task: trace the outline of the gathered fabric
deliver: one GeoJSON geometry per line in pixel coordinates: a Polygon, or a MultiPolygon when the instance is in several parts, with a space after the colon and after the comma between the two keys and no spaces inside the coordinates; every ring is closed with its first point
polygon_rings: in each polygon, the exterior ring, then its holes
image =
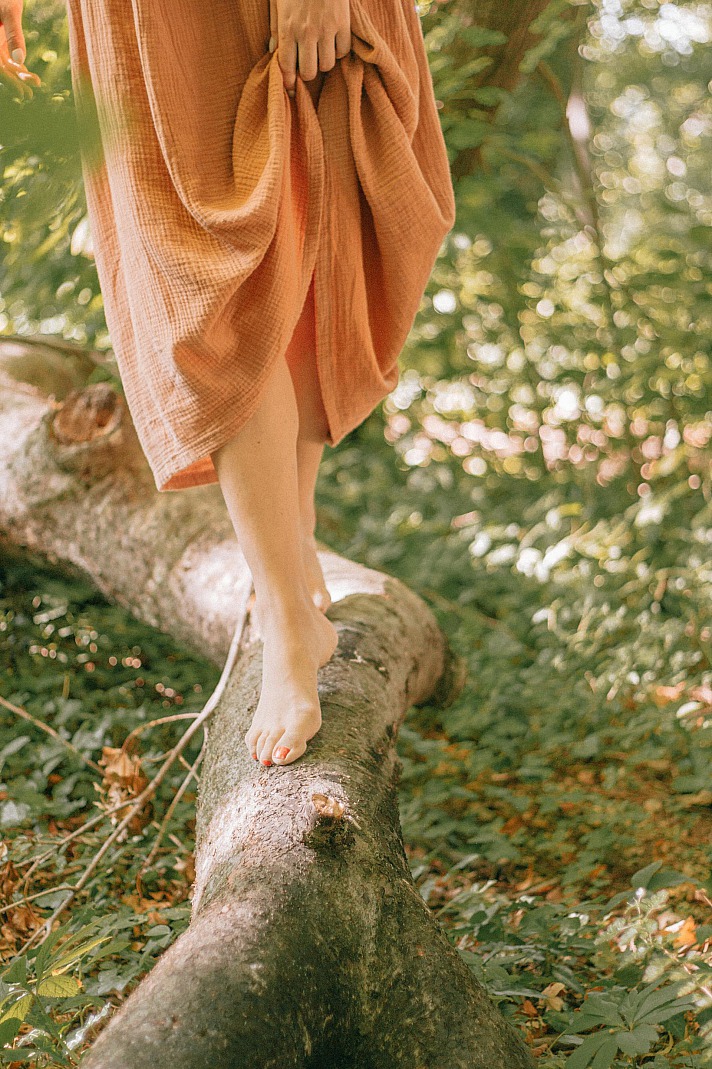
{"type": "Polygon", "coordinates": [[[454,193],[420,21],[412,0],[351,0],[352,50],[325,73],[316,105],[298,74],[294,99],[287,94],[276,50],[269,53],[269,0],[67,0],[72,86],[79,113],[98,117],[100,154],[81,153],[90,228],[107,325],[132,420],[159,490],[170,491],[218,481],[210,453],[234,436],[257,408],[276,360],[285,353],[313,283],[317,371],[332,446],[339,444],[398,383],[398,362],[440,248],[455,219],[454,193]]]}

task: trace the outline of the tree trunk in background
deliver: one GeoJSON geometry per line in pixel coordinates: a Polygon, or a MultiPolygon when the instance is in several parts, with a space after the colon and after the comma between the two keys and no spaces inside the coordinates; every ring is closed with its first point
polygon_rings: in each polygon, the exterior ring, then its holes
{"type": "Polygon", "coordinates": [[[451,701],[462,685],[462,673],[427,605],[400,582],[326,551],[320,555],[334,603],[328,613],[339,633],[339,649],[318,675],[324,723],[304,757],[290,766],[265,768],[251,760],[243,741],[258,699],[262,648],[249,616],[250,577],[216,485],[162,495],[157,492],[124,403],[107,383],[70,391],[86,378],[86,366],[66,355],[54,371],[34,348],[0,341],[0,434],[5,445],[0,466],[0,534],[4,540],[82,569],[106,595],[220,665],[225,658],[234,626],[244,621],[239,653],[225,692],[210,719],[197,808],[196,874],[191,925],[123,1004],[83,1060],[88,1069],[268,1069],[526,1069],[533,1065],[524,1041],[493,1005],[422,900],[412,880],[401,838],[397,790],[400,765],[394,748],[398,726],[413,703],[451,701]],[[36,377],[41,366],[43,391],[21,380],[36,377]]]}
{"type": "MultiPolygon", "coordinates": [[[[521,0],[513,3],[500,0],[454,0],[464,25],[473,25],[502,33],[507,38],[503,42],[477,50],[477,55],[491,57],[492,63],[470,79],[470,87],[492,87],[510,91],[514,89],[521,77],[519,67],[525,53],[539,38],[531,31],[531,24],[549,6],[550,0],[521,0]]],[[[481,145],[459,152],[453,164],[452,171],[454,179],[474,173],[481,165],[481,145]]],[[[497,109],[497,104],[490,106],[478,101],[477,107],[494,119],[497,109]]],[[[577,17],[577,8],[569,8],[562,13],[561,18],[572,19],[577,17]]],[[[474,53],[468,45],[467,56],[463,55],[463,62],[474,53]]]]}

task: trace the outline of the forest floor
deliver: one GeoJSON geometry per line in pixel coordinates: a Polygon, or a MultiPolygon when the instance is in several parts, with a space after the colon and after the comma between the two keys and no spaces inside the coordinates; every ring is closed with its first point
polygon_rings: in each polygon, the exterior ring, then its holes
{"type": "MultiPolygon", "coordinates": [[[[491,509],[473,509],[434,467],[396,473],[376,448],[368,464],[354,446],[325,459],[319,499],[319,536],[337,552],[399,576],[431,603],[455,649],[467,658],[470,678],[453,707],[411,709],[399,735],[402,821],[409,861],[420,892],[472,969],[524,1036],[543,1069],[699,1067],[712,1064],[712,882],[710,878],[712,687],[711,586],[681,515],[660,536],[621,513],[586,523],[565,494],[516,504],[501,486],[491,491],[491,509]]],[[[63,901],[64,886],[80,876],[107,836],[108,817],[63,846],[67,834],[149,776],[218,681],[218,671],[108,602],[87,583],[68,579],[37,561],[17,559],[0,568],[0,882],[0,958],[7,966],[0,989],[0,1064],[77,1065],[92,1033],[188,924],[196,784],[190,780],[149,870],[136,880],[163,817],[201,747],[198,739],[162,786],[153,808],[95,870],[41,955],[21,952],[32,931],[63,901]],[[131,731],[136,743],[126,754],[118,751],[131,731]]]]}

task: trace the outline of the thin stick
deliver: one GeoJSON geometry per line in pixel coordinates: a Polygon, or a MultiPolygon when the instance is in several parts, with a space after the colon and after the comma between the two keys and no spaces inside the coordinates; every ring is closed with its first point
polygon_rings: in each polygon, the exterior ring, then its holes
{"type": "Polygon", "coordinates": [[[187,712],[179,714],[175,714],[158,718],[144,724],[139,725],[128,734],[121,747],[125,752],[131,740],[136,737],[142,732],[158,725],[183,719],[187,719],[197,717],[200,713],[194,713],[187,712]]]}
{"type": "Polygon", "coordinates": [[[167,810],[159,828],[155,841],[147,857],[142,864],[137,875],[137,884],[139,883],[143,874],[150,866],[157,852],[174,811],[180,801],[203,758],[206,746],[206,739],[204,738],[203,744],[197,757],[180,786],[167,810]]]}
{"type": "Polygon", "coordinates": [[[30,714],[24,709],[11,703],[0,695],[0,704],[16,715],[28,721],[61,743],[75,755],[78,759],[101,775],[103,775],[103,771],[100,766],[80,752],[72,743],[65,739],[53,728],[30,714]]]}
{"type": "Polygon", "coordinates": [[[66,836],[59,845],[54,845],[46,852],[33,860],[24,878],[24,883],[26,888],[30,877],[43,861],[64,850],[68,844],[78,838],[93,826],[99,823],[105,818],[132,804],[133,800],[129,798],[101,812],[87,821],[73,832],[66,836]]]}
{"type": "Polygon", "coordinates": [[[36,899],[44,895],[67,889],[71,889],[71,885],[66,884],[61,885],[45,889],[24,897],[18,900],[9,902],[8,904],[0,906],[0,913],[4,913],[8,912],[16,907],[23,905],[36,899]]]}
{"type": "Polygon", "coordinates": [[[206,720],[219,701],[226,686],[237,656],[247,616],[247,605],[251,592],[251,583],[238,617],[227,658],[217,685],[203,708],[198,714],[174,748],[170,751],[164,763],[154,778],[133,801],[127,813],[101,847],[62,903],[29,938],[11,961],[15,961],[27,951],[43,932],[41,943],[51,932],[53,923],[62,913],[75,896],[85,885],[107,851],[144,805],[154,794],[172,766],[193,736],[206,720]]]}

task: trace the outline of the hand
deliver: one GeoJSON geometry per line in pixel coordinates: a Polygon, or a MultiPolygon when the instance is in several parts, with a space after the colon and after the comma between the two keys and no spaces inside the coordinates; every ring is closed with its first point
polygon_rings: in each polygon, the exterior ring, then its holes
{"type": "Polygon", "coordinates": [[[334,67],[335,61],[347,55],[351,46],[350,11],[349,0],[270,0],[270,52],[278,46],[280,67],[282,71],[286,90],[290,97],[294,97],[297,71],[303,80],[310,80],[316,77],[319,71],[325,72],[334,67]]]}
{"type": "Polygon", "coordinates": [[[36,85],[42,84],[38,75],[28,70],[25,65],[26,49],[21,22],[22,16],[23,0],[0,0],[0,80],[10,88],[19,89],[22,98],[33,95],[29,82],[36,85]]]}

